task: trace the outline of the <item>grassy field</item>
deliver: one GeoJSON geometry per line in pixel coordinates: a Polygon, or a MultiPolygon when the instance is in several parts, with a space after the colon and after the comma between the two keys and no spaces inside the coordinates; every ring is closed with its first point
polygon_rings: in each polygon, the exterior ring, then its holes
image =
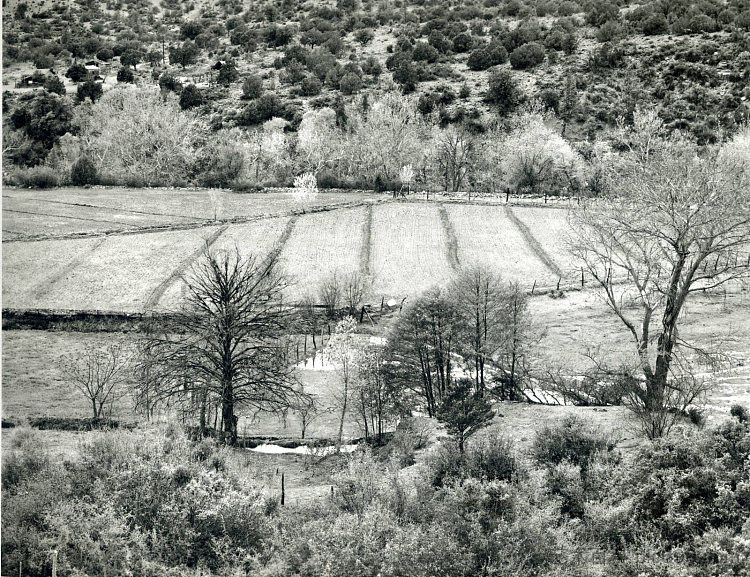
{"type": "Polygon", "coordinates": [[[304,204],[297,203],[287,191],[242,194],[224,190],[186,189],[142,189],[108,188],[37,190],[5,188],[3,192],[3,240],[10,240],[31,237],[57,237],[75,234],[124,231],[156,226],[182,226],[203,224],[215,220],[246,219],[286,214],[292,211],[383,198],[377,194],[358,192],[327,192],[319,194],[312,200],[304,204]]]}
{"type": "Polygon", "coordinates": [[[361,204],[389,198],[359,193],[321,193],[307,208],[296,205],[288,193],[236,194],[222,191],[101,189],[65,189],[53,191],[5,190],[3,215],[14,228],[7,231],[3,260],[3,302],[5,307],[130,311],[177,306],[185,288],[179,278],[188,268],[207,239],[218,249],[239,249],[242,254],[264,254],[283,241],[282,260],[286,273],[297,283],[289,289],[290,298],[297,299],[309,292],[316,294],[322,282],[336,272],[343,275],[356,270],[372,279],[367,301],[410,297],[432,285],[445,283],[459,267],[479,262],[496,268],[505,277],[529,286],[549,285],[558,279],[551,261],[563,261],[556,231],[566,228],[565,211],[525,208],[513,210],[530,222],[520,227],[506,207],[488,204],[445,204],[415,202],[379,204],[370,209],[361,204]],[[291,211],[326,206],[331,210],[299,214],[290,222],[291,211]],[[148,230],[156,224],[173,230],[148,230]],[[69,238],[76,233],[91,235],[84,238],[69,238]],[[213,221],[213,209],[222,223],[213,221]]]}
{"type": "Polygon", "coordinates": [[[567,210],[563,208],[558,209],[537,207],[523,206],[512,208],[512,213],[530,232],[545,252],[547,256],[562,274],[563,282],[572,282],[580,279],[580,267],[568,248],[568,240],[570,233],[570,226],[567,219],[567,210]]]}
{"type": "Polygon", "coordinates": [[[531,289],[535,279],[539,285],[546,284],[554,275],[533,251],[521,233],[508,216],[506,208],[501,206],[467,205],[447,206],[449,217],[455,229],[458,242],[458,260],[462,266],[475,265],[484,265],[496,270],[503,278],[519,282],[526,290],[531,289]]]}
{"type": "Polygon", "coordinates": [[[284,245],[281,255],[282,266],[294,283],[289,290],[289,296],[294,300],[299,300],[306,294],[316,295],[322,283],[335,274],[342,277],[359,270],[363,241],[363,224],[366,212],[364,206],[306,215],[297,221],[290,237],[284,245]]]}
{"type": "Polygon", "coordinates": [[[370,259],[370,268],[373,278],[372,294],[387,298],[401,298],[418,293],[433,285],[445,283],[451,276],[453,272],[448,258],[445,234],[441,224],[438,205],[404,203],[376,206],[373,211],[370,259]]]}

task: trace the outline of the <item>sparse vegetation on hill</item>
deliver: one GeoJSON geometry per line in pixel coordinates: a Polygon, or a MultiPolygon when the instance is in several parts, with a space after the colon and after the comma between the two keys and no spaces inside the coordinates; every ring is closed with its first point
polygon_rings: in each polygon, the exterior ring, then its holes
{"type": "MultiPolygon", "coordinates": [[[[681,130],[700,144],[721,140],[749,118],[748,83],[750,72],[750,8],[741,0],[725,2],[564,2],[558,6],[535,0],[505,0],[446,6],[436,2],[410,3],[356,2],[353,6],[267,3],[248,9],[229,3],[213,6],[199,1],[192,4],[13,2],[4,7],[4,64],[7,75],[29,88],[6,90],[4,100],[4,159],[19,170],[42,163],[57,168],[52,151],[62,135],[84,133],[89,103],[120,84],[135,83],[141,91],[155,84],[182,93],[180,103],[199,117],[206,133],[190,144],[195,149],[233,127],[242,128],[231,137],[236,147],[249,146],[263,123],[274,118],[285,118],[291,152],[303,118],[315,110],[334,109],[337,128],[357,132],[359,127],[352,115],[357,108],[366,119],[369,107],[394,90],[413,94],[427,125],[462,124],[479,133],[490,130],[522,102],[539,99],[550,113],[545,122],[568,137],[573,148],[584,152],[596,139],[608,139],[621,120],[631,125],[636,108],[654,107],[668,131],[681,130]],[[37,132],[21,119],[39,117],[39,107],[51,107],[45,118],[57,126],[37,132]],[[38,68],[40,78],[28,84],[23,71],[38,68]],[[45,93],[63,93],[58,104],[45,101],[45,93]]],[[[305,170],[305,160],[291,153],[284,173],[257,173],[254,184],[284,181],[305,170]]],[[[388,186],[391,170],[385,166],[380,174],[367,174],[359,184],[369,187],[388,186]]],[[[172,180],[201,183],[200,169],[185,168],[172,180]]],[[[417,179],[424,187],[442,188],[445,183],[418,172],[417,179]]],[[[326,156],[327,171],[338,172],[341,156],[326,156]]],[[[404,153],[399,164],[420,164],[404,153]]],[[[97,166],[103,176],[108,166],[97,166]]]]}

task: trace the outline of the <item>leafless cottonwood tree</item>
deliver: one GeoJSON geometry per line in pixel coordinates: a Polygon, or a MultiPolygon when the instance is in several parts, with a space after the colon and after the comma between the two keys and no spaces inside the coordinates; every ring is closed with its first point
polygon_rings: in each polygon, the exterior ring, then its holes
{"type": "Polygon", "coordinates": [[[66,359],[63,365],[63,374],[67,381],[86,398],[91,405],[93,418],[101,418],[108,403],[113,403],[125,393],[123,385],[128,379],[128,371],[130,367],[130,355],[120,342],[103,347],[88,346],[81,354],[66,359]]]}
{"type": "Polygon", "coordinates": [[[149,352],[143,359],[151,364],[150,375],[158,385],[159,397],[166,398],[181,395],[199,399],[217,398],[221,408],[221,419],[224,443],[236,444],[238,412],[244,410],[280,412],[294,407],[304,400],[305,396],[294,377],[294,365],[289,362],[283,336],[290,320],[291,308],[282,303],[282,290],[288,285],[278,269],[278,253],[273,253],[265,259],[251,256],[243,258],[236,249],[229,252],[206,251],[196,263],[186,279],[187,293],[183,307],[173,315],[171,320],[146,337],[145,349],[149,352]]]}
{"type": "Polygon", "coordinates": [[[648,437],[653,438],[666,434],[674,422],[674,410],[684,410],[705,388],[705,384],[681,370],[680,348],[689,348],[679,334],[680,316],[688,299],[696,292],[715,288],[735,279],[748,276],[748,247],[750,243],[750,172],[745,164],[715,150],[708,150],[699,155],[693,147],[683,142],[658,142],[648,133],[646,154],[642,145],[634,154],[636,160],[613,175],[608,191],[601,199],[585,203],[573,215],[573,250],[602,289],[607,305],[631,333],[644,383],[633,388],[631,405],[639,416],[648,437]]]}

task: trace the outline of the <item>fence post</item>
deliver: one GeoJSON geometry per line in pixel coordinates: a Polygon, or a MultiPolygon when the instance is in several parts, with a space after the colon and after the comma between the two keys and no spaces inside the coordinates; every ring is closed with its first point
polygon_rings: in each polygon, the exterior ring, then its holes
{"type": "Polygon", "coordinates": [[[285,476],[283,472],[281,474],[281,496],[280,505],[283,506],[285,505],[285,476]]]}
{"type": "Polygon", "coordinates": [[[536,284],[536,280],[535,279],[532,287],[531,294],[534,295],[534,292],[536,284]]]}
{"type": "Polygon", "coordinates": [[[583,266],[581,269],[581,287],[583,288],[585,284],[584,271],[583,266]]]}

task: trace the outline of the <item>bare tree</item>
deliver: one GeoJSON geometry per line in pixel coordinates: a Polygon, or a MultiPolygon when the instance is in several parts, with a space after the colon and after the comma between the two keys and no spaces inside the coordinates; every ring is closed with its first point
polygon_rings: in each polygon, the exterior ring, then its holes
{"type": "Polygon", "coordinates": [[[377,442],[381,443],[383,439],[384,428],[390,418],[394,414],[395,404],[395,391],[392,385],[385,376],[383,369],[385,360],[383,347],[375,345],[365,347],[358,358],[358,376],[355,386],[355,397],[357,404],[358,417],[366,439],[373,435],[377,442]]]}
{"type": "Polygon", "coordinates": [[[321,416],[330,414],[333,408],[329,407],[322,409],[319,403],[313,397],[309,397],[297,406],[294,412],[300,420],[301,430],[301,438],[305,439],[310,425],[321,416]]]}
{"type": "Polygon", "coordinates": [[[635,161],[612,177],[612,184],[603,198],[584,205],[573,214],[573,248],[602,289],[606,303],[631,334],[644,382],[632,391],[631,405],[643,419],[644,432],[651,438],[666,435],[672,422],[666,414],[690,402],[703,385],[697,385],[674,359],[691,346],[681,338],[678,329],[685,304],[693,293],[713,289],[749,274],[747,263],[750,238],[750,173],[745,166],[710,149],[699,156],[693,147],[683,142],[659,142],[650,130],[633,141],[640,144],[634,152],[635,161]]]}
{"type": "Polygon", "coordinates": [[[344,277],[342,290],[343,294],[343,299],[348,309],[348,314],[354,316],[362,303],[369,284],[368,278],[357,271],[352,271],[344,277]]]}
{"type": "Polygon", "coordinates": [[[107,403],[111,405],[125,393],[122,385],[127,381],[130,362],[130,356],[122,344],[118,343],[102,347],[88,346],[82,353],[66,359],[63,365],[63,373],[65,377],[74,388],[84,395],[91,405],[93,418],[102,418],[107,403]]]}
{"type": "Polygon", "coordinates": [[[464,357],[472,366],[475,378],[475,389],[481,397],[484,393],[486,388],[486,375],[485,368],[492,358],[492,354],[497,350],[501,337],[501,324],[503,320],[505,290],[498,275],[487,269],[479,266],[474,266],[463,270],[453,283],[451,289],[457,306],[466,320],[463,324],[464,332],[461,339],[461,347],[464,357]]]}
{"type": "Polygon", "coordinates": [[[439,175],[443,178],[444,191],[455,192],[461,190],[468,178],[471,171],[476,163],[476,150],[475,139],[465,128],[458,128],[450,124],[448,127],[437,132],[435,138],[435,160],[437,164],[439,175]]]}
{"type": "Polygon", "coordinates": [[[354,341],[355,337],[356,321],[353,317],[349,316],[337,323],[335,330],[328,344],[328,353],[331,359],[338,365],[343,385],[343,389],[339,397],[339,404],[341,408],[341,414],[337,439],[337,450],[341,446],[343,435],[343,429],[347,411],[350,392],[350,386],[354,378],[358,360],[358,352],[354,341]]]}
{"type": "Polygon", "coordinates": [[[331,319],[335,318],[338,310],[340,308],[342,296],[342,288],[340,279],[338,274],[334,272],[321,284],[319,291],[319,297],[326,310],[327,315],[331,319]]]}
{"type": "Polygon", "coordinates": [[[294,377],[294,365],[289,362],[287,342],[283,339],[289,323],[291,309],[282,303],[281,296],[287,282],[278,271],[278,256],[275,252],[263,260],[251,256],[244,259],[236,249],[231,252],[214,252],[207,250],[194,266],[186,281],[187,295],[183,308],[172,315],[172,319],[146,337],[146,348],[152,374],[159,386],[159,396],[163,398],[186,395],[204,407],[208,396],[216,396],[221,407],[221,424],[224,442],[235,445],[237,439],[238,410],[282,412],[299,404],[305,397],[294,377]]]}
{"type": "Polygon", "coordinates": [[[389,334],[386,367],[388,379],[400,390],[399,397],[410,409],[416,405],[427,412],[428,416],[434,417],[444,397],[448,394],[452,381],[452,373],[455,366],[455,353],[460,344],[460,335],[464,333],[463,317],[450,292],[436,287],[428,290],[404,309],[395,322],[389,334]]]}

